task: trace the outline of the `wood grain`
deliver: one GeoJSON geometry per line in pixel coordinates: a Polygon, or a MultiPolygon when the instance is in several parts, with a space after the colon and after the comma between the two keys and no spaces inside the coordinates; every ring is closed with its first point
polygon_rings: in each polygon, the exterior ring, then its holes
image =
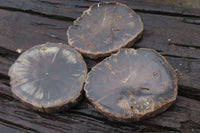
{"type": "Polygon", "coordinates": [[[153,118],[143,121],[139,123],[120,123],[113,120],[109,119],[102,115],[85,99],[76,107],[67,112],[58,113],[50,114],[43,114],[35,112],[25,106],[19,101],[12,97],[9,86],[4,85],[4,89],[1,90],[0,97],[1,97],[0,102],[0,119],[3,123],[8,125],[13,126],[25,132],[29,130],[35,132],[64,132],[71,131],[78,132],[81,128],[83,132],[89,131],[106,132],[108,131],[113,132],[120,131],[118,132],[137,131],[143,131],[148,130],[157,131],[158,129],[161,131],[181,131],[183,126],[190,121],[194,122],[196,129],[200,124],[200,101],[194,100],[180,96],[179,96],[174,104],[165,112],[153,118]],[[151,129],[151,124],[156,129],[151,129]]]}
{"type": "MultiPolygon", "coordinates": [[[[12,95],[9,84],[9,78],[7,75],[8,70],[18,56],[17,49],[23,49],[23,51],[37,44],[41,44],[47,42],[56,42],[67,43],[66,31],[69,25],[73,24],[73,20],[80,16],[85,9],[96,2],[101,2],[106,0],[17,0],[0,0],[0,87],[0,132],[49,132],[47,133],[56,132],[157,132],[164,133],[168,132],[172,133],[179,132],[191,132],[195,133],[200,132],[199,126],[200,126],[200,61],[200,10],[196,9],[190,9],[181,7],[162,5],[136,0],[129,1],[127,0],[116,0],[126,4],[137,12],[141,17],[144,23],[144,30],[143,37],[132,48],[151,48],[156,50],[166,57],[169,62],[177,71],[179,90],[179,95],[177,101],[165,112],[153,118],[137,123],[121,123],[108,119],[99,113],[91,106],[89,102],[85,99],[75,108],[67,112],[51,114],[41,114],[33,111],[26,107],[14,97],[12,95]]],[[[104,59],[93,60],[85,58],[89,70],[96,64],[104,59]]]]}

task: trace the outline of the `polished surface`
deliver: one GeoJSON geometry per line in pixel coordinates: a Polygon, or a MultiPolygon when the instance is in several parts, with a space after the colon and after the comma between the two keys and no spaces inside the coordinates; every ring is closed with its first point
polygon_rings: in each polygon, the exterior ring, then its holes
{"type": "MultiPolygon", "coordinates": [[[[95,66],[88,75],[88,77],[84,89],[86,92],[86,96],[100,112],[114,118],[118,120],[122,119],[121,121],[131,120],[135,121],[139,120],[148,114],[155,113],[153,112],[172,102],[176,99],[177,91],[177,82],[176,75],[174,71],[164,58],[154,51],[149,49],[140,49],[136,50],[132,49],[122,49],[118,53],[111,56],[107,58],[95,66]]],[[[163,111],[166,109],[164,107],[163,111]]],[[[152,115],[146,116],[148,117],[152,115]]]]}
{"type": "Polygon", "coordinates": [[[71,102],[73,103],[81,94],[82,88],[87,72],[86,65],[80,54],[70,47],[65,44],[53,43],[47,43],[45,44],[36,46],[26,51],[22,54],[19,57],[12,66],[9,71],[9,75],[11,79],[11,83],[12,91],[20,100],[33,106],[37,110],[49,112],[48,108],[60,107],[71,102]]]}
{"type": "MultiPolygon", "coordinates": [[[[82,14],[82,16],[77,19],[72,26],[69,27],[67,35],[68,35],[68,40],[69,44],[77,49],[81,52],[87,55],[102,55],[106,53],[110,53],[110,54],[114,51],[118,50],[119,48],[124,47],[130,42],[137,38],[141,33],[143,29],[143,25],[141,20],[139,16],[129,8],[125,5],[117,3],[104,3],[102,4],[96,4],[92,6],[82,14]]],[[[90,56],[88,56],[92,58],[94,57],[90,56]]]]}

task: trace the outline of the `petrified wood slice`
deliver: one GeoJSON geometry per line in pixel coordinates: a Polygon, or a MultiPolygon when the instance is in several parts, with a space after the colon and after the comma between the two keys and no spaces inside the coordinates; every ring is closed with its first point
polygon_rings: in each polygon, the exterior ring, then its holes
{"type": "Polygon", "coordinates": [[[166,110],[175,100],[177,95],[177,83],[176,74],[172,67],[168,63],[165,58],[155,51],[150,49],[144,49],[142,48],[137,50],[131,49],[123,49],[107,58],[92,68],[88,75],[84,89],[86,91],[86,95],[95,108],[108,117],[112,118],[119,121],[138,121],[138,120],[154,116],[155,115],[166,110]]]}
{"type": "Polygon", "coordinates": [[[77,101],[81,98],[83,86],[86,77],[87,71],[87,67],[81,55],[71,47],[64,44],[58,43],[46,43],[46,44],[34,46],[19,56],[18,58],[9,70],[9,74],[11,82],[10,82],[12,89],[13,94],[19,98],[23,102],[27,105],[35,110],[45,112],[61,111],[65,108],[68,108],[77,103],[77,101]]]}
{"type": "Polygon", "coordinates": [[[68,43],[79,51],[86,56],[90,58],[96,59],[96,58],[108,55],[117,51],[123,47],[129,47],[133,45],[135,41],[140,38],[143,30],[143,24],[139,16],[132,10],[123,4],[112,2],[106,3],[100,3],[92,5],[88,10],[84,11],[82,15],[74,21],[74,24],[68,28],[67,34],[68,38],[68,43]]]}

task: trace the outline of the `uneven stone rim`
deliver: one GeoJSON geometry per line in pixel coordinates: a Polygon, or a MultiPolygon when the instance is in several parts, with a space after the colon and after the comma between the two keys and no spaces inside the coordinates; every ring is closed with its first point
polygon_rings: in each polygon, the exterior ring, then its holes
{"type": "Polygon", "coordinates": [[[173,103],[176,99],[178,92],[177,78],[175,70],[173,68],[163,56],[155,50],[147,48],[140,48],[136,50],[131,48],[123,48],[116,53],[106,58],[92,68],[90,72],[88,74],[85,82],[84,89],[85,93],[87,98],[97,110],[109,118],[122,122],[133,122],[145,119],[150,117],[154,117],[154,116],[167,110],[173,103]],[[88,80],[90,73],[106,60],[110,59],[114,56],[116,56],[123,50],[130,50],[134,52],[134,51],[141,50],[149,50],[154,52],[163,59],[166,64],[173,73],[173,79],[174,77],[173,83],[175,87],[174,90],[174,96],[172,97],[164,103],[158,107],[153,109],[155,110],[153,111],[148,111],[144,113],[140,113],[136,115],[138,116],[136,120],[135,115],[128,116],[126,117],[119,114],[115,114],[111,113],[103,108],[100,104],[88,95],[88,92],[86,88],[87,84],[91,83],[88,80]]]}
{"type": "MultiPolygon", "coordinates": [[[[72,107],[76,105],[75,104],[81,100],[83,96],[83,89],[85,82],[85,80],[83,80],[81,84],[80,83],[80,87],[77,92],[77,93],[72,99],[68,99],[66,100],[62,103],[58,105],[52,106],[41,106],[33,105],[32,103],[28,102],[25,101],[20,98],[20,96],[16,95],[13,90],[17,88],[13,88],[11,83],[13,79],[12,80],[11,72],[13,68],[13,66],[18,60],[21,57],[22,53],[15,61],[13,64],[9,69],[8,74],[10,78],[11,89],[13,96],[20,100],[23,103],[30,108],[31,108],[36,111],[50,113],[54,112],[59,111],[59,112],[72,107]]],[[[28,52],[33,49],[43,47],[50,45],[54,45],[57,44],[57,46],[63,46],[67,48],[65,49],[70,49],[72,51],[77,54],[78,60],[82,62],[80,63],[83,64],[85,69],[84,78],[85,79],[86,79],[88,70],[87,71],[87,66],[81,54],[72,47],[66,44],[60,43],[55,43],[47,42],[47,43],[39,45],[36,45],[30,48],[24,52],[24,53],[28,52]]]]}
{"type": "Polygon", "coordinates": [[[100,3],[93,4],[88,8],[90,9],[85,10],[80,17],[79,17],[74,21],[72,25],[68,27],[68,29],[66,33],[68,40],[68,44],[73,47],[85,56],[93,59],[97,59],[98,58],[107,56],[117,52],[118,51],[122,48],[129,47],[133,46],[135,42],[141,38],[142,37],[142,33],[144,29],[144,25],[142,21],[140,16],[133,10],[126,5],[118,2],[104,2],[100,3]],[[91,10],[94,6],[98,6],[102,4],[114,4],[123,6],[130,10],[131,12],[135,14],[139,21],[140,21],[141,27],[140,31],[134,36],[128,40],[122,45],[118,48],[113,50],[110,50],[106,52],[102,53],[103,52],[98,52],[94,53],[89,50],[85,50],[81,48],[75,47],[72,45],[72,41],[71,43],[69,36],[70,38],[69,32],[72,27],[82,18],[83,18],[85,14],[91,11],[91,10]]]}

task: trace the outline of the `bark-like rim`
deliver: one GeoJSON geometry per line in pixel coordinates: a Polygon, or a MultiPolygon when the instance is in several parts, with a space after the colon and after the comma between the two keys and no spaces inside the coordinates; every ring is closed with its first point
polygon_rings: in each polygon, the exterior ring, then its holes
{"type": "MultiPolygon", "coordinates": [[[[73,106],[79,101],[82,99],[83,95],[83,87],[85,83],[85,81],[83,80],[80,86],[79,90],[75,96],[71,99],[68,99],[61,104],[54,106],[41,106],[33,105],[32,103],[28,102],[27,102],[23,100],[17,95],[15,93],[14,89],[16,89],[17,88],[13,88],[11,84],[11,90],[15,97],[16,97],[23,103],[29,107],[36,111],[44,112],[48,112],[49,113],[57,111],[61,111],[65,109],[69,108],[73,106]]],[[[28,52],[33,49],[48,46],[50,45],[55,46],[61,46],[61,45],[74,52],[77,56],[77,58],[80,62],[80,63],[84,65],[85,70],[84,79],[86,79],[87,75],[87,66],[81,54],[72,47],[66,44],[58,43],[53,43],[47,42],[47,43],[39,45],[34,46],[31,48],[25,51],[24,53],[28,52]]],[[[13,68],[13,66],[18,60],[21,55],[20,55],[14,63],[10,68],[8,72],[9,78],[10,76],[10,81],[12,81],[12,77],[11,72],[13,68]]]]}
{"type": "Polygon", "coordinates": [[[100,3],[93,4],[88,8],[90,9],[85,10],[80,17],[79,17],[74,21],[73,25],[69,26],[67,31],[66,34],[68,38],[68,44],[73,47],[85,56],[90,58],[95,59],[109,55],[118,51],[122,48],[126,47],[130,47],[133,46],[136,41],[141,38],[143,30],[144,30],[144,26],[142,21],[139,15],[137,15],[135,11],[130,8],[126,5],[118,2],[104,2],[100,3]],[[128,40],[123,44],[116,49],[107,51],[108,52],[95,52],[97,53],[92,52],[89,50],[84,50],[81,48],[75,47],[71,42],[69,36],[70,38],[69,32],[72,27],[76,25],[76,24],[80,19],[84,17],[85,14],[91,11],[91,10],[94,6],[98,6],[102,4],[114,4],[123,6],[130,10],[131,12],[135,14],[139,21],[140,21],[141,27],[140,31],[134,36],[128,40]]]}
{"type": "Polygon", "coordinates": [[[152,49],[144,48],[140,48],[136,50],[132,48],[123,48],[115,54],[111,55],[111,56],[106,58],[102,61],[93,67],[89,73],[88,74],[85,82],[84,89],[86,96],[96,109],[100,112],[106,116],[110,118],[118,121],[125,122],[138,121],[147,118],[152,117],[162,112],[163,112],[168,109],[168,108],[176,99],[178,91],[177,79],[175,70],[172,67],[168,62],[161,54],[156,51],[152,49]],[[172,72],[173,74],[173,83],[175,87],[174,90],[174,96],[167,100],[163,104],[156,108],[154,108],[153,112],[152,110],[144,112],[145,113],[140,113],[135,115],[127,116],[128,117],[119,114],[115,114],[111,113],[103,108],[100,104],[88,95],[88,92],[86,88],[87,84],[89,84],[90,81],[88,81],[90,74],[95,69],[106,60],[110,59],[114,56],[117,56],[122,50],[130,50],[134,51],[141,50],[149,50],[154,52],[163,59],[166,64],[172,72]]]}

